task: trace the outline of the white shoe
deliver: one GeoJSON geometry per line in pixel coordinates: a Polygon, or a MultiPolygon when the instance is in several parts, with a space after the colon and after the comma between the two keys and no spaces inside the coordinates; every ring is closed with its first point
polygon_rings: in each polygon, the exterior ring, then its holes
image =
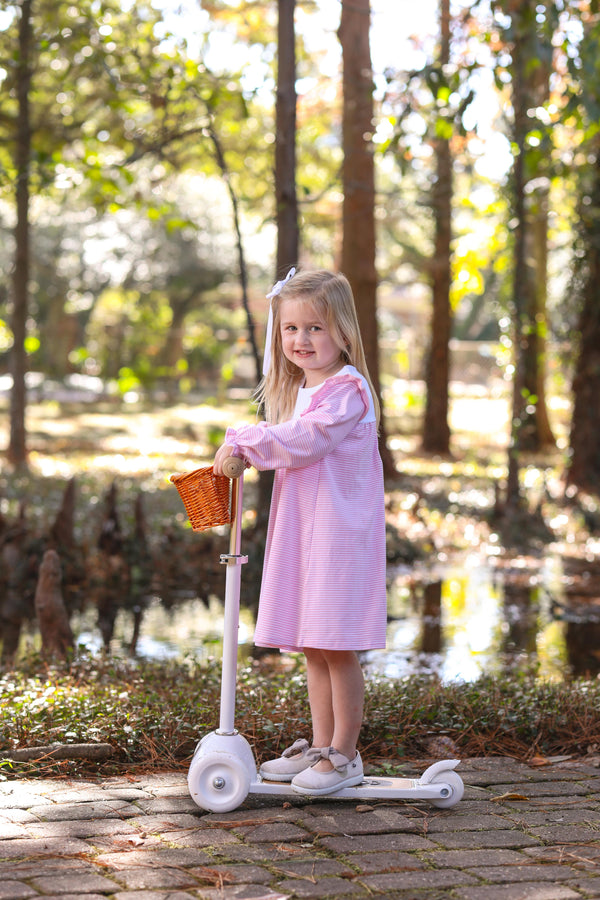
{"type": "Polygon", "coordinates": [[[290,747],[285,750],[280,758],[267,761],[260,766],[259,773],[263,779],[276,781],[291,782],[294,777],[311,766],[321,758],[321,748],[310,747],[309,743],[304,739],[299,739],[290,747]]]}
{"type": "Polygon", "coordinates": [[[364,777],[363,765],[359,753],[351,760],[332,747],[321,749],[320,758],[328,759],[334,767],[330,772],[316,772],[314,765],[294,777],[291,784],[293,790],[298,793],[311,796],[318,796],[332,794],[341,789],[361,783],[364,777]]]}

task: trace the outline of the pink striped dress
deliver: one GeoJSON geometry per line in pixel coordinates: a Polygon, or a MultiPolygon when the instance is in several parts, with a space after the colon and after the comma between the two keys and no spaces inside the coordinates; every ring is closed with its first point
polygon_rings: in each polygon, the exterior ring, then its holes
{"type": "Polygon", "coordinates": [[[227,429],[225,441],[240,456],[259,470],[276,469],[271,506],[258,615],[254,638],[256,645],[298,652],[305,647],[338,650],[365,650],[385,647],[386,625],[386,550],[383,476],[371,395],[367,383],[353,366],[347,366],[313,390],[300,389],[294,418],[276,425],[261,423],[227,429]]]}

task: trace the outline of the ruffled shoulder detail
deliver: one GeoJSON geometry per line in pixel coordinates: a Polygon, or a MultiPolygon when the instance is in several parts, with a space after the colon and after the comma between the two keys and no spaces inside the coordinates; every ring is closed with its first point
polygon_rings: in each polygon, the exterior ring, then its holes
{"type": "Polygon", "coordinates": [[[354,387],[359,395],[364,405],[365,411],[364,416],[368,414],[371,407],[371,400],[369,392],[360,376],[351,372],[345,371],[344,371],[329,377],[315,392],[312,396],[310,404],[307,408],[301,415],[306,415],[319,406],[327,397],[333,397],[344,393],[343,388],[346,385],[354,387]]]}

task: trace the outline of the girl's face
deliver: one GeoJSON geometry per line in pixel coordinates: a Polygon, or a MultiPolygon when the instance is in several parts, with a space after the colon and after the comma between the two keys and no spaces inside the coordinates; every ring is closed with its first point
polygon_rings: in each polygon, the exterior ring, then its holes
{"type": "Polygon", "coordinates": [[[314,387],[320,384],[327,378],[341,369],[344,364],[340,348],[334,341],[325,322],[321,318],[312,303],[300,300],[289,299],[281,301],[280,310],[280,327],[283,351],[286,358],[305,372],[305,387],[314,387]]]}

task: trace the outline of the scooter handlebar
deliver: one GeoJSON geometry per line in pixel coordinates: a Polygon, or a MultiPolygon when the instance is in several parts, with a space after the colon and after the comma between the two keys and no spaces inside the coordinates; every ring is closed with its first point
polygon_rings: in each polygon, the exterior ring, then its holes
{"type": "Polygon", "coordinates": [[[223,471],[226,476],[231,479],[236,479],[240,477],[244,471],[246,467],[245,461],[241,458],[230,456],[232,457],[227,457],[223,463],[223,471]]]}

